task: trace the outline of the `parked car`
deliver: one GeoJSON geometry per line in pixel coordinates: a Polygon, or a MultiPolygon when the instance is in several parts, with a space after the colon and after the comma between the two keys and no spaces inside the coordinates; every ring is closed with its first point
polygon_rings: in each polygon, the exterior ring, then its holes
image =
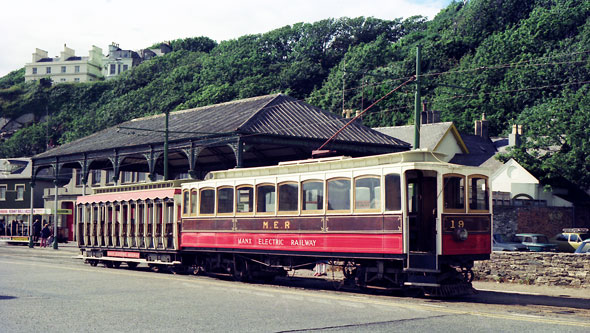
{"type": "Polygon", "coordinates": [[[574,252],[580,245],[583,241],[590,238],[590,230],[587,228],[564,228],[562,233],[560,233],[551,238],[550,241],[558,245],[560,251],[567,252],[574,252]]]}
{"type": "Polygon", "coordinates": [[[547,236],[543,234],[529,233],[519,233],[514,236],[513,241],[521,243],[525,245],[530,251],[539,252],[556,252],[558,248],[557,244],[550,243],[547,236]]]}
{"type": "Polygon", "coordinates": [[[506,235],[498,234],[493,234],[493,251],[529,251],[527,247],[523,244],[518,242],[512,242],[506,235]]]}
{"type": "Polygon", "coordinates": [[[590,239],[584,240],[586,241],[581,242],[577,249],[576,248],[575,253],[590,253],[590,239]]]}

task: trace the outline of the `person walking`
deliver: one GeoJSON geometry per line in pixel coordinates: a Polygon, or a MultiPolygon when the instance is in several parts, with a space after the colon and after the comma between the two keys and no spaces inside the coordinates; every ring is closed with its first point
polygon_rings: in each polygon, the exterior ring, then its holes
{"type": "Polygon", "coordinates": [[[35,219],[35,221],[33,224],[33,242],[35,242],[35,243],[39,241],[39,239],[41,231],[41,221],[40,223],[39,219],[35,219]]]}
{"type": "Polygon", "coordinates": [[[47,247],[47,240],[48,238],[51,234],[48,224],[45,224],[42,230],[41,231],[41,242],[40,247],[47,247]]]}

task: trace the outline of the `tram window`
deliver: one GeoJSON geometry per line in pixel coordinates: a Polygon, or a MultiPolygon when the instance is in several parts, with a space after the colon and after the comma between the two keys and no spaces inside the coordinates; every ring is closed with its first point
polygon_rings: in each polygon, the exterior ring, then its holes
{"type": "Polygon", "coordinates": [[[401,183],[400,179],[401,179],[399,174],[389,174],[385,176],[385,203],[386,207],[385,207],[387,211],[396,211],[401,210],[401,183]]]}
{"type": "Polygon", "coordinates": [[[215,191],[212,189],[204,189],[200,190],[200,201],[199,214],[214,214],[215,195],[215,191]]]}
{"type": "Polygon", "coordinates": [[[290,211],[288,212],[298,211],[298,194],[299,192],[297,183],[285,183],[279,185],[278,188],[279,191],[278,196],[279,203],[278,206],[279,211],[290,211]]]}
{"type": "Polygon", "coordinates": [[[310,181],[302,183],[302,211],[317,211],[323,209],[323,182],[319,181],[310,181]]]}
{"type": "Polygon", "coordinates": [[[328,200],[328,207],[327,209],[331,211],[342,210],[350,211],[350,193],[351,181],[348,179],[335,179],[331,180],[328,180],[327,184],[328,200]]]}
{"type": "Polygon", "coordinates": [[[241,187],[236,190],[237,212],[240,213],[248,213],[253,212],[253,188],[249,186],[247,187],[241,187]]]}
{"type": "Polygon", "coordinates": [[[380,177],[365,177],[355,179],[355,195],[354,210],[379,210],[381,207],[380,203],[381,199],[381,193],[380,177]]]}
{"type": "Polygon", "coordinates": [[[197,213],[198,202],[197,197],[197,191],[195,190],[191,190],[190,199],[190,214],[193,215],[197,213]]]}
{"type": "Polygon", "coordinates": [[[189,206],[189,193],[188,191],[184,191],[183,194],[183,214],[186,215],[190,212],[188,212],[189,206]]]}
{"type": "Polygon", "coordinates": [[[261,185],[257,187],[257,202],[256,211],[259,213],[271,213],[275,211],[275,185],[261,185]]]}
{"type": "Polygon", "coordinates": [[[443,181],[444,185],[444,210],[459,210],[464,211],[465,207],[465,180],[463,176],[445,176],[443,181]]]}
{"type": "Polygon", "coordinates": [[[482,177],[473,176],[470,177],[469,190],[469,201],[470,199],[469,208],[472,210],[489,210],[489,205],[487,183],[487,179],[482,177]]]}
{"type": "Polygon", "coordinates": [[[224,187],[226,188],[218,188],[217,205],[218,213],[225,214],[229,213],[233,213],[233,188],[229,187],[224,187]]]}
{"type": "Polygon", "coordinates": [[[408,183],[407,186],[408,211],[408,213],[414,213],[418,212],[418,185],[415,183],[408,183]]]}

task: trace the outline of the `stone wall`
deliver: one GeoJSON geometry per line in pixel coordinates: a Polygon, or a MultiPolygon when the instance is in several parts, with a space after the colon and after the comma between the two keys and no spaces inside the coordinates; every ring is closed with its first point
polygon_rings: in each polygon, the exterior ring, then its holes
{"type": "Polygon", "coordinates": [[[560,207],[518,207],[510,206],[506,207],[498,206],[494,206],[494,233],[512,236],[517,233],[542,233],[549,237],[561,232],[563,228],[570,228],[574,226],[573,217],[573,209],[560,207]]]}
{"type": "Polygon", "coordinates": [[[485,261],[477,261],[473,269],[475,276],[475,280],[519,283],[523,284],[540,285],[565,286],[583,288],[590,288],[590,254],[557,253],[539,252],[493,252],[491,256],[491,260],[485,261]]]}

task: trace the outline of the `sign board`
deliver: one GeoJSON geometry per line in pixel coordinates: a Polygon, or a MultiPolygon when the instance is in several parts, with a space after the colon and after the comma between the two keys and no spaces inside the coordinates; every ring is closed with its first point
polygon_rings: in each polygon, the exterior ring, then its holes
{"type": "MultiPolygon", "coordinates": [[[[31,209],[0,209],[0,215],[28,215],[31,213],[31,209]]],[[[33,210],[33,214],[36,215],[50,215],[54,214],[52,209],[39,208],[34,208],[33,210]]],[[[68,215],[72,214],[72,210],[70,209],[58,209],[57,211],[58,215],[68,215]]]]}

